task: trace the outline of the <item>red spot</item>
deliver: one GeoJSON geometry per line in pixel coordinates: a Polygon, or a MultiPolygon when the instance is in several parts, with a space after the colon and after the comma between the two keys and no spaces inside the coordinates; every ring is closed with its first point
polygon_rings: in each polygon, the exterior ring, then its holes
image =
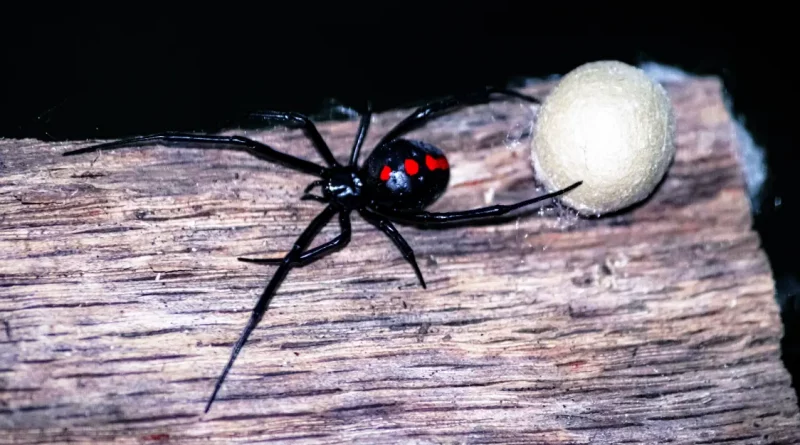
{"type": "Polygon", "coordinates": [[[170,435],[162,433],[163,434],[155,434],[149,435],[142,437],[143,440],[148,441],[165,441],[170,439],[170,435]]]}
{"type": "Polygon", "coordinates": [[[391,172],[391,168],[388,166],[384,166],[380,174],[380,179],[383,181],[387,181],[390,177],[391,172]]]}
{"type": "Polygon", "coordinates": [[[431,156],[432,155],[426,154],[425,159],[425,163],[428,169],[432,171],[438,168],[438,162],[431,156]]]}
{"type": "Polygon", "coordinates": [[[433,171],[439,169],[445,170],[449,168],[449,164],[445,156],[437,159],[430,155],[426,153],[425,163],[429,170],[433,171]]]}
{"type": "Polygon", "coordinates": [[[417,162],[415,160],[411,159],[406,159],[404,163],[406,173],[407,173],[412,176],[417,174],[419,170],[419,166],[417,162]]]}

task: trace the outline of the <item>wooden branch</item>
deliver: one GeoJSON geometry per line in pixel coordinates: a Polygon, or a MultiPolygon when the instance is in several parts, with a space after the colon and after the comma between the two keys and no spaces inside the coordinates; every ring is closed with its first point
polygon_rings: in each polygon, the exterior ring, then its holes
{"type": "MultiPolygon", "coordinates": [[[[667,85],[678,118],[677,157],[665,181],[650,201],[631,211],[607,219],[583,220],[557,205],[502,224],[434,230],[398,227],[415,250],[430,288],[424,291],[390,240],[356,215],[352,243],[346,250],[291,273],[234,366],[211,412],[203,415],[204,403],[273,268],[237,262],[237,256],[281,256],[320,208],[320,204],[298,199],[311,178],[239,153],[155,147],[63,158],[60,154],[80,144],[16,140],[0,141],[0,418],[2,443],[100,442],[105,443],[207,442],[412,443],[797,443],[800,439],[800,413],[778,348],[782,331],[769,266],[751,222],[731,119],[723,105],[717,79],[697,78],[667,85]]],[[[470,108],[438,120],[414,134],[445,149],[453,169],[451,188],[434,209],[453,210],[521,199],[538,193],[529,164],[529,131],[537,110],[514,101],[470,108]]],[[[279,129],[250,135],[295,155],[319,160],[302,132],[279,129]]],[[[322,122],[319,128],[341,160],[346,159],[357,122],[322,122]]],[[[368,148],[409,110],[376,115],[367,143],[368,148]]],[[[320,243],[339,232],[334,222],[317,238],[320,243]]],[[[553,84],[541,84],[527,92],[545,95],[553,84]]]]}

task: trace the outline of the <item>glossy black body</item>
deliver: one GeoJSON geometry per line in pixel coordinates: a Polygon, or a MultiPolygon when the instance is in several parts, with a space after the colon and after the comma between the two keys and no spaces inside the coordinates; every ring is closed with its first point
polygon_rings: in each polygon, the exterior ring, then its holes
{"type": "Polygon", "coordinates": [[[420,210],[435,202],[446,190],[450,177],[449,166],[441,167],[447,163],[445,154],[438,148],[425,142],[398,138],[378,146],[366,160],[360,171],[360,175],[365,183],[368,197],[371,205],[389,208],[399,211],[406,210],[420,210]],[[389,174],[388,180],[380,176],[388,170],[389,174]],[[416,166],[415,170],[409,170],[410,166],[416,166]]]}
{"type": "Polygon", "coordinates": [[[65,156],[125,147],[155,145],[176,145],[197,148],[241,150],[263,159],[318,177],[306,189],[302,199],[313,199],[326,205],[311,222],[282,259],[261,259],[239,258],[240,261],[278,266],[254,308],[244,329],[232,350],[230,358],[219,377],[204,411],[208,411],[241,349],[265,313],[272,298],[291,268],[305,266],[327,254],[343,248],[349,243],[351,235],[350,215],[354,210],[380,230],[392,241],[412,267],[421,285],[426,286],[412,250],[394,226],[393,222],[427,225],[500,216],[527,205],[558,196],[578,186],[580,182],[561,190],[509,205],[497,205],[458,212],[432,213],[422,210],[445,193],[450,177],[449,165],[441,150],[425,142],[403,139],[402,135],[416,128],[434,117],[463,105],[488,101],[493,92],[537,103],[537,99],[508,90],[489,88],[471,95],[447,98],[421,106],[387,133],[378,143],[361,168],[358,164],[359,152],[369,126],[371,109],[362,115],[357,135],[347,164],[343,165],[336,160],[314,125],[307,117],[297,113],[272,111],[251,115],[252,118],[303,128],[326,163],[327,167],[280,152],[265,144],[240,136],[200,135],[168,132],[91,146],[64,153],[65,156]],[[314,248],[308,247],[320,230],[337,214],[341,231],[339,236],[314,248]],[[309,193],[318,186],[322,195],[309,193]]]}

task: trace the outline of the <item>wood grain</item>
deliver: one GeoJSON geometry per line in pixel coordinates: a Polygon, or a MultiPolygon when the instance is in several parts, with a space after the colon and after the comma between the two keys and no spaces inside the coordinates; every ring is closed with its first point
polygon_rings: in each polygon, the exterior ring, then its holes
{"type": "MultiPolygon", "coordinates": [[[[45,143],[33,140],[0,140],[0,419],[2,443],[430,443],[680,443],[800,443],[800,413],[778,348],[782,332],[769,265],[751,223],[732,121],[724,106],[717,78],[695,78],[665,85],[676,109],[678,153],[665,181],[649,201],[631,211],[603,219],[580,219],[556,203],[500,224],[432,230],[398,227],[416,252],[429,286],[425,291],[389,239],[355,215],[351,245],[343,251],[291,273],[237,361],[209,414],[203,414],[204,403],[273,268],[237,262],[237,256],[281,256],[322,206],[298,199],[310,178],[240,153],[155,147],[63,158],[60,153],[84,143],[45,143]]],[[[529,165],[528,143],[536,108],[511,101],[472,107],[437,120],[414,134],[445,149],[453,169],[451,188],[433,209],[454,210],[522,199],[539,193],[529,165]]],[[[295,155],[319,159],[301,132],[278,129],[247,134],[295,155]]],[[[345,160],[357,125],[356,121],[319,123],[320,130],[339,158],[345,160]]],[[[375,116],[367,142],[368,147],[409,111],[400,110],[375,116]]],[[[339,233],[334,222],[317,238],[319,243],[339,233]]],[[[527,91],[544,96],[553,84],[543,82],[527,91]]]]}

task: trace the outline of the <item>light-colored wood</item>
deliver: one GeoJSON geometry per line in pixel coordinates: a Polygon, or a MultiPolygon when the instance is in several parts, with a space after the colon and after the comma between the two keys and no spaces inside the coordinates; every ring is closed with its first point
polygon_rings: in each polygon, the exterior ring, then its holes
{"type": "MultiPolygon", "coordinates": [[[[233,368],[210,413],[202,414],[205,402],[273,267],[238,263],[237,256],[281,256],[322,205],[298,199],[311,178],[236,152],[151,147],[64,158],[61,153],[82,144],[13,140],[0,141],[0,409],[1,441],[25,444],[93,441],[105,443],[250,443],[264,441],[311,443],[797,443],[800,439],[800,413],[778,348],[782,331],[769,266],[751,224],[733,128],[716,79],[697,78],[666,85],[675,107],[678,124],[676,161],[653,198],[637,208],[606,219],[583,220],[557,205],[501,224],[434,230],[397,226],[415,250],[430,288],[422,290],[409,266],[386,237],[356,215],[352,243],[346,250],[291,272],[233,368]]],[[[453,169],[451,188],[433,210],[454,210],[522,199],[538,193],[529,164],[528,142],[536,108],[511,101],[472,107],[440,119],[413,134],[445,149],[453,169]]],[[[301,132],[279,129],[250,135],[289,153],[319,160],[301,132]]],[[[340,159],[345,160],[358,122],[321,122],[319,128],[340,159]]],[[[363,156],[378,138],[410,110],[376,115],[363,156]]],[[[317,240],[334,237],[339,226],[333,222],[317,240]]],[[[528,92],[547,94],[550,83],[533,86],[528,92]]]]}

